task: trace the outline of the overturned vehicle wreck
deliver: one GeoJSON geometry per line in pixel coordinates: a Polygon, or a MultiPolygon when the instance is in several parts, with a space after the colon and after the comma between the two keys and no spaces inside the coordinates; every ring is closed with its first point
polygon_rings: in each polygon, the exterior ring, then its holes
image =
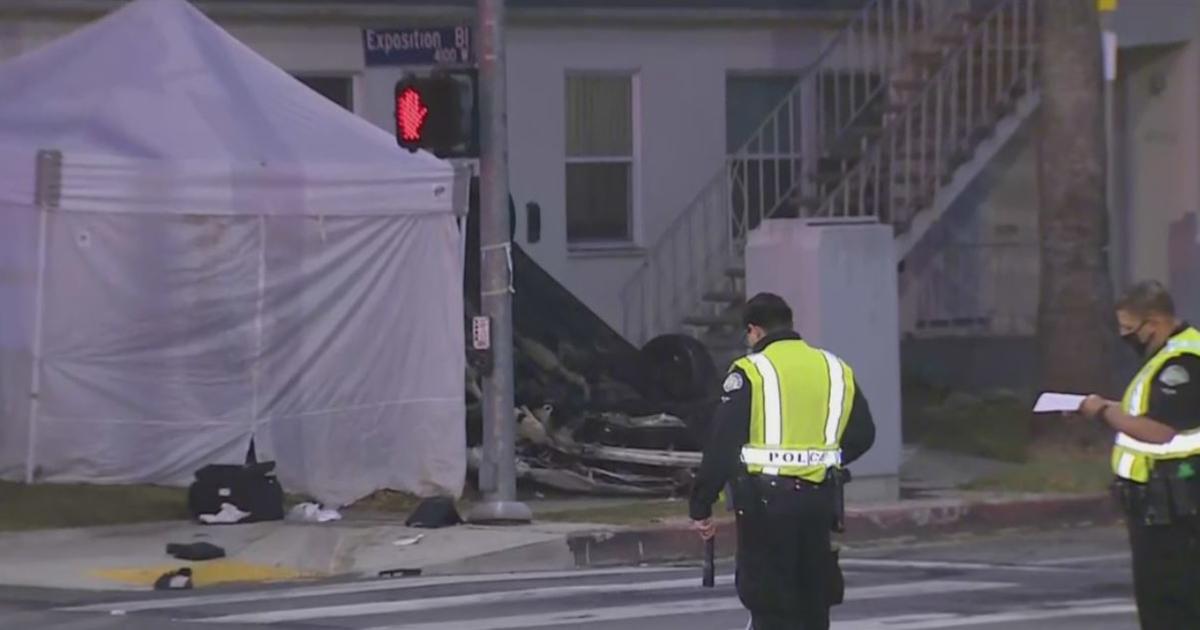
{"type": "MultiPolygon", "coordinates": [[[[515,293],[513,297],[514,332],[516,453],[518,482],[524,487],[547,488],[566,493],[639,496],[670,496],[689,488],[708,433],[711,415],[719,399],[719,373],[703,343],[688,335],[666,335],[651,339],[642,349],[631,345],[546,272],[514,243],[512,253],[515,293]]],[[[481,356],[469,352],[467,380],[467,429],[470,471],[478,471],[482,438],[481,356]]],[[[468,318],[478,313],[478,231],[469,230],[466,287],[468,318]]],[[[467,226],[479,224],[472,215],[467,226]]]]}

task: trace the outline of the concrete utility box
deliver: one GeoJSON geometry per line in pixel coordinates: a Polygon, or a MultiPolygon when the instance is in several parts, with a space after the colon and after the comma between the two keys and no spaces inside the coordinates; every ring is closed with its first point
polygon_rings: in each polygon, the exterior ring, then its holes
{"type": "Polygon", "coordinates": [[[1168,245],[1168,278],[1171,292],[1181,317],[1193,323],[1200,323],[1200,220],[1197,213],[1190,213],[1170,226],[1168,245]]]}
{"type": "Polygon", "coordinates": [[[747,298],[759,292],[777,293],[792,305],[797,330],[809,342],[832,352],[850,364],[872,411],[878,431],[874,447],[850,468],[856,477],[847,488],[848,499],[861,502],[893,500],[899,497],[899,470],[901,458],[901,412],[897,276],[892,227],[878,224],[813,224],[801,219],[768,220],[750,234],[746,250],[747,272],[747,298]]]}

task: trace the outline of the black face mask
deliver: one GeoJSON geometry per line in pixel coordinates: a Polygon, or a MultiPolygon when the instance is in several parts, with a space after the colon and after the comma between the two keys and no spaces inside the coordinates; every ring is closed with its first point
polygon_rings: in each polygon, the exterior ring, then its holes
{"type": "Polygon", "coordinates": [[[1138,332],[1145,326],[1146,322],[1144,320],[1137,328],[1121,336],[1122,341],[1135,351],[1139,357],[1145,357],[1149,349],[1150,342],[1141,340],[1138,336],[1138,332]]]}

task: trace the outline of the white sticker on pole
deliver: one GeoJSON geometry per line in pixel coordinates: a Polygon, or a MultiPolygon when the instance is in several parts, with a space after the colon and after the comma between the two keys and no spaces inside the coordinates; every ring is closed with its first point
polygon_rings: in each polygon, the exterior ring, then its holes
{"type": "Polygon", "coordinates": [[[474,316],[472,323],[472,334],[473,348],[476,350],[485,350],[491,348],[490,325],[490,318],[483,316],[474,316]]]}
{"type": "Polygon", "coordinates": [[[1106,81],[1115,81],[1117,77],[1117,65],[1118,43],[1117,34],[1113,31],[1103,31],[1102,37],[1104,77],[1106,81]]]}

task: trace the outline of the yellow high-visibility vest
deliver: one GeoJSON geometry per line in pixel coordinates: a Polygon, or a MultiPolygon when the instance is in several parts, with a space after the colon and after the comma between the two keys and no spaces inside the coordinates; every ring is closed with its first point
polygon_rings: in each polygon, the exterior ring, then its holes
{"type": "Polygon", "coordinates": [[[769,344],[763,352],[751,354],[736,361],[732,366],[744,372],[752,388],[750,440],[742,449],[741,460],[750,473],[795,477],[818,483],[825,479],[827,469],[841,465],[840,441],[850,414],[855,392],[854,374],[849,366],[831,353],[813,347],[801,340],[782,340],[769,344]]]}
{"type": "MultiPolygon", "coordinates": [[[[1200,429],[1177,434],[1174,439],[1165,444],[1153,444],[1137,440],[1123,433],[1118,433],[1112,455],[1112,467],[1114,474],[1123,479],[1144,483],[1148,480],[1155,461],[1185,458],[1200,454],[1200,429]]],[[[1128,386],[1122,402],[1123,409],[1130,415],[1143,416],[1148,410],[1153,381],[1158,375],[1167,361],[1188,354],[1200,356],[1200,331],[1190,328],[1169,339],[1166,345],[1145,364],[1128,386]]]]}

